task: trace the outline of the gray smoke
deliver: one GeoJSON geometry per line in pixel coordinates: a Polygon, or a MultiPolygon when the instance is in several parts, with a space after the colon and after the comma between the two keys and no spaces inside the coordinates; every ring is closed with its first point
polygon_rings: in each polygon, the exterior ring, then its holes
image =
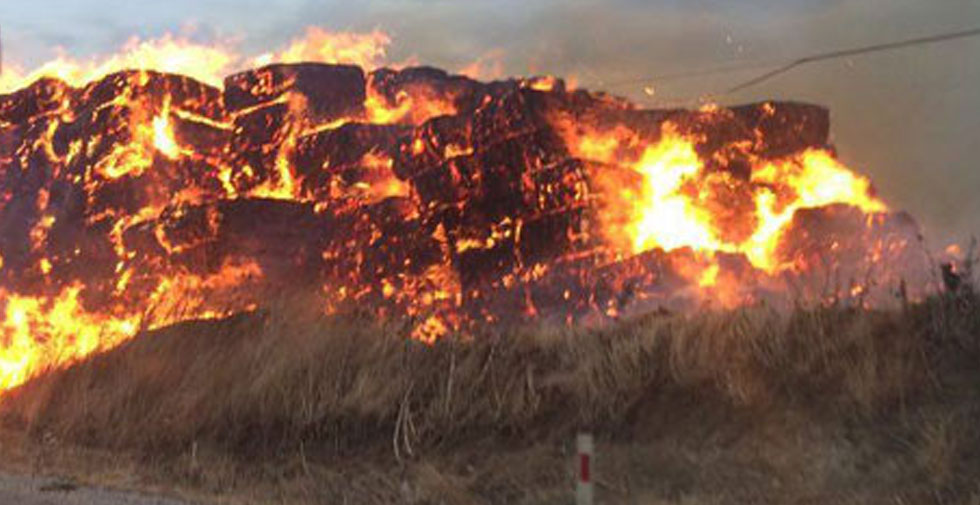
{"type": "Polygon", "coordinates": [[[713,95],[755,74],[759,70],[688,79],[616,85],[622,81],[722,65],[788,59],[812,53],[980,26],[980,2],[973,0],[771,0],[731,1],[709,0],[638,1],[394,0],[363,2],[299,0],[172,0],[168,2],[109,0],[51,0],[44,2],[2,2],[0,13],[7,51],[38,62],[57,44],[78,56],[109,51],[133,35],[148,37],[187,30],[189,22],[195,38],[239,37],[245,49],[257,52],[281,45],[311,24],[334,30],[384,29],[394,35],[393,62],[414,56],[419,62],[456,70],[484,55],[498,56],[504,74],[546,73],[576,78],[580,86],[608,90],[650,106],[697,105],[699,98],[710,96],[724,104],[773,98],[812,101],[832,108],[834,140],[844,161],[854,168],[871,176],[883,198],[896,208],[905,209],[918,218],[934,248],[980,233],[980,162],[977,155],[980,126],[980,39],[971,39],[811,65],[734,95],[713,95]]]}

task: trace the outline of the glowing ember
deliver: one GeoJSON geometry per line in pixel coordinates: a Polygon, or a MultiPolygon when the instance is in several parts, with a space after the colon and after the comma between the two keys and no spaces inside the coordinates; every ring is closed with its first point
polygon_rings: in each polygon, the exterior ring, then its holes
{"type": "Polygon", "coordinates": [[[81,64],[63,58],[32,73],[5,74],[0,85],[16,92],[0,98],[0,323],[0,392],[37,374],[120,344],[143,329],[248,311],[289,289],[315,294],[328,312],[353,309],[407,322],[413,338],[430,343],[452,332],[539,317],[565,322],[617,317],[651,307],[686,308],[703,302],[728,307],[803,293],[821,301],[874,300],[872,288],[853,280],[874,269],[877,285],[886,289],[909,273],[887,265],[914,265],[915,224],[908,217],[892,212],[874,195],[870,182],[841,164],[827,148],[827,112],[804,104],[761,104],[730,109],[715,106],[696,111],[644,111],[611,97],[569,90],[561,79],[546,77],[483,83],[430,68],[380,69],[389,40],[385,34],[339,34],[312,29],[285,49],[249,60],[222,46],[202,46],[176,38],[130,43],[120,55],[81,64]],[[247,60],[268,66],[221,78],[247,60]],[[278,64],[310,60],[361,65],[278,64]],[[61,76],[65,82],[46,79],[21,88],[40,76],[61,76]],[[828,288],[830,274],[844,281],[828,288]]]}
{"type": "Polygon", "coordinates": [[[398,93],[394,105],[389,105],[384,97],[377,93],[373,87],[369,86],[365,106],[368,122],[378,124],[392,124],[404,122],[411,124],[421,124],[431,118],[443,115],[451,115],[456,113],[455,106],[446,97],[431,96],[425,89],[405,90],[398,93]]]}
{"type": "Polygon", "coordinates": [[[365,177],[365,181],[357,183],[353,186],[364,192],[365,197],[370,201],[378,201],[388,198],[398,197],[405,198],[409,197],[411,193],[411,185],[397,178],[393,171],[394,160],[381,154],[370,152],[365,154],[362,163],[369,173],[365,177]]]}

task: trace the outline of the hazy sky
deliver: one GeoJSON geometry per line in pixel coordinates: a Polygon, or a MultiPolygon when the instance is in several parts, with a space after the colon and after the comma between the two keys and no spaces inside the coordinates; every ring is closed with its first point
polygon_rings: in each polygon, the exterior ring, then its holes
{"type": "MultiPolygon", "coordinates": [[[[319,1],[309,0],[36,0],[0,0],[0,26],[3,31],[5,58],[28,63],[42,61],[56,45],[79,58],[111,51],[135,34],[146,39],[169,32],[189,34],[194,39],[239,39],[243,51],[254,53],[274,49],[312,25],[331,30],[367,31],[377,27],[392,34],[391,61],[414,56],[418,61],[455,70],[485,54],[500,55],[507,74],[546,73],[576,77],[580,85],[626,95],[651,106],[695,102],[698,96],[716,93],[754,73],[652,82],[657,92],[652,99],[641,92],[645,84],[617,85],[621,81],[740,62],[750,63],[793,58],[817,52],[980,26],[980,0],[668,0],[644,2],[637,0],[588,1],[446,0],[319,1]]],[[[980,37],[806,66],[738,94],[716,96],[724,104],[773,98],[811,101],[831,107],[833,138],[845,163],[871,176],[881,195],[894,207],[906,209],[918,218],[934,248],[980,233],[980,37]]]]}

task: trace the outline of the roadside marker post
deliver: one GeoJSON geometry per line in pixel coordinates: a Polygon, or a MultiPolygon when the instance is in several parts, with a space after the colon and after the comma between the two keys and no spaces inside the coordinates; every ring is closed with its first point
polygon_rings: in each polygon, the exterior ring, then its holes
{"type": "Polygon", "coordinates": [[[579,433],[577,437],[577,468],[576,505],[593,505],[594,491],[592,479],[592,467],[594,451],[594,441],[591,433],[579,433]]]}

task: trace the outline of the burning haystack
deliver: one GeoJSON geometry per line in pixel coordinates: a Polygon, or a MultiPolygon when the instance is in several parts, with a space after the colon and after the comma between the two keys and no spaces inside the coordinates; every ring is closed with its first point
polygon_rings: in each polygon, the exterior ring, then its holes
{"type": "Polygon", "coordinates": [[[696,110],[646,110],[611,96],[568,88],[556,78],[515,79],[485,83],[426,67],[364,71],[355,65],[274,64],[229,76],[221,89],[186,76],[125,70],[79,86],[45,78],[0,99],[0,390],[16,385],[41,369],[119,344],[143,328],[251,310],[283,288],[316,291],[326,312],[351,307],[413,321],[414,337],[429,341],[457,328],[543,317],[564,321],[615,317],[627,310],[708,303],[724,307],[801,296],[866,305],[895,287],[922,258],[915,244],[918,228],[907,215],[890,211],[866,178],[843,166],[828,143],[829,111],[808,104],[769,102],[730,108],[711,106],[696,110]]]}

